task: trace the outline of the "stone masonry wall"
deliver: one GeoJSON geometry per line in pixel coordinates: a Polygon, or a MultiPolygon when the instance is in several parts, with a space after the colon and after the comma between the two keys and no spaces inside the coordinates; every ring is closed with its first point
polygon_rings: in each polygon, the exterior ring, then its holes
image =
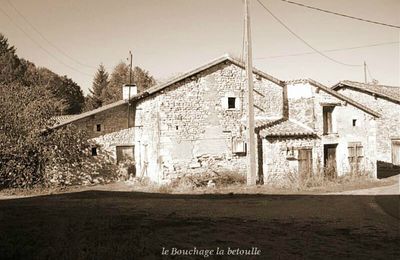
{"type": "MultiPolygon", "coordinates": [[[[138,102],[135,121],[136,131],[136,147],[135,154],[144,173],[154,181],[161,182],[195,170],[216,170],[220,169],[237,170],[244,173],[246,168],[246,156],[232,153],[232,138],[245,139],[245,128],[241,120],[246,117],[247,105],[245,86],[245,70],[229,62],[225,62],[175,84],[160,92],[138,102]],[[226,104],[227,97],[236,97],[236,109],[227,109],[226,104]]],[[[282,87],[260,77],[254,76],[255,90],[255,115],[282,116],[282,87]]]]}
{"type": "Polygon", "coordinates": [[[400,139],[400,104],[378,97],[373,97],[372,95],[354,90],[348,89],[340,89],[339,92],[359,102],[381,114],[381,118],[377,119],[377,160],[385,162],[390,163],[392,162],[391,139],[400,139]]]}
{"type": "Polygon", "coordinates": [[[347,174],[350,170],[348,155],[348,149],[349,143],[356,142],[360,142],[363,147],[363,158],[361,162],[362,169],[376,177],[376,162],[377,158],[376,151],[377,121],[374,117],[347,103],[307,83],[292,86],[288,88],[289,104],[289,111],[290,117],[303,123],[314,129],[322,143],[317,152],[318,158],[323,164],[323,146],[329,144],[337,144],[336,151],[336,162],[338,175],[347,174]],[[334,104],[335,108],[332,115],[333,132],[329,134],[323,134],[323,104],[334,104]],[[357,122],[356,127],[352,125],[354,118],[357,122]],[[290,93],[290,91],[295,92],[299,89],[299,93],[290,93]]]}
{"type": "MultiPolygon", "coordinates": [[[[98,149],[98,153],[105,152],[115,158],[116,158],[116,146],[125,145],[134,145],[134,135],[135,131],[133,127],[127,129],[128,120],[127,103],[122,105],[118,106],[99,113],[76,121],[73,124],[87,132],[90,139],[94,141],[99,145],[98,149]],[[101,124],[101,131],[97,131],[97,124],[101,124]]],[[[132,125],[134,121],[134,112],[133,108],[130,114],[132,125]]]]}
{"type": "Polygon", "coordinates": [[[281,182],[288,184],[287,182],[293,181],[294,182],[298,180],[298,169],[299,163],[297,159],[298,149],[312,149],[313,165],[313,170],[315,173],[317,166],[317,162],[316,158],[319,158],[320,144],[320,140],[317,138],[268,138],[263,140],[263,152],[264,162],[263,166],[264,178],[264,183],[269,184],[273,183],[278,184],[281,182]],[[294,157],[289,157],[287,151],[293,149],[294,153],[294,157]]]}

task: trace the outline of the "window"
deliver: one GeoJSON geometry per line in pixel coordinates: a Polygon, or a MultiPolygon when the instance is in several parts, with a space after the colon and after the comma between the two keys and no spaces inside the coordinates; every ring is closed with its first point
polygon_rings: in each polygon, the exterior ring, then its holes
{"type": "Polygon", "coordinates": [[[332,133],[333,128],[332,125],[332,115],[334,108],[334,106],[323,106],[323,133],[326,134],[332,133]]]}
{"type": "Polygon", "coordinates": [[[93,147],[92,146],[91,151],[92,156],[97,156],[97,147],[93,147]]]}
{"type": "Polygon", "coordinates": [[[129,160],[132,161],[134,161],[134,146],[117,146],[116,149],[117,159],[117,163],[129,160]]]}
{"type": "Polygon", "coordinates": [[[357,119],[353,119],[352,121],[352,125],[353,127],[357,126],[357,119]]]}
{"type": "Polygon", "coordinates": [[[236,154],[240,154],[245,155],[246,153],[246,144],[243,139],[238,137],[234,137],[232,140],[232,152],[236,154]]]}
{"type": "Polygon", "coordinates": [[[234,97],[228,97],[228,109],[235,109],[236,107],[235,108],[236,98],[234,97]]]}
{"type": "Polygon", "coordinates": [[[362,142],[354,142],[348,144],[348,156],[350,167],[352,172],[358,170],[360,166],[360,163],[363,157],[363,147],[361,143],[362,142]]]}
{"type": "Polygon", "coordinates": [[[99,132],[101,131],[101,124],[97,124],[96,127],[96,131],[99,132]]]}

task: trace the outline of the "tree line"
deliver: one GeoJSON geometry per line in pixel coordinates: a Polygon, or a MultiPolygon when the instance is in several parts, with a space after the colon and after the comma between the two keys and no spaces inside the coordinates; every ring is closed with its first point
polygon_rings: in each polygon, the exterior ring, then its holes
{"type": "MultiPolygon", "coordinates": [[[[102,64],[94,77],[91,93],[85,97],[79,85],[66,76],[61,76],[46,68],[38,67],[32,62],[18,57],[15,47],[9,44],[8,39],[0,33],[0,188],[11,187],[29,187],[36,184],[45,184],[47,179],[54,178],[46,175],[45,168],[54,166],[58,169],[65,169],[69,172],[79,172],[86,165],[90,157],[88,152],[90,145],[85,133],[71,125],[57,130],[50,130],[56,121],[52,118],[57,115],[76,114],[122,99],[121,86],[129,81],[129,67],[123,63],[118,64],[109,76],[102,64]]],[[[155,80],[147,72],[135,66],[133,71],[134,79],[138,86],[139,92],[155,84],[155,80]]],[[[90,172],[97,171],[91,167],[90,172]]]]}

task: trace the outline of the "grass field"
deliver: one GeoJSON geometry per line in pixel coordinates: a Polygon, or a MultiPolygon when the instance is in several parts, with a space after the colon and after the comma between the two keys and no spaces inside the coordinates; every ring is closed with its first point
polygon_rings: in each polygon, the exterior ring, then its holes
{"type": "MultiPolygon", "coordinates": [[[[339,196],[279,195],[175,195],[128,192],[86,191],[74,193],[7,200],[0,201],[0,259],[159,259],[163,248],[189,249],[195,247],[199,249],[234,248],[246,249],[256,247],[261,250],[261,256],[252,258],[257,259],[395,259],[400,255],[399,214],[399,196],[339,196]]],[[[231,256],[216,256],[211,259],[231,259],[231,256]]],[[[187,257],[170,257],[174,259],[190,259],[187,257]]],[[[201,255],[197,259],[205,259],[201,255]]]]}

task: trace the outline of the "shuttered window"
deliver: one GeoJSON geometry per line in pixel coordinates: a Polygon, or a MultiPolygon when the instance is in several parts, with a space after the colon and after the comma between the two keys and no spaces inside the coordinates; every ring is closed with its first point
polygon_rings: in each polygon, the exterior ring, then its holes
{"type": "Polygon", "coordinates": [[[348,155],[350,166],[352,171],[359,169],[361,160],[362,160],[363,156],[363,147],[361,143],[362,142],[353,142],[348,144],[348,155]]]}

